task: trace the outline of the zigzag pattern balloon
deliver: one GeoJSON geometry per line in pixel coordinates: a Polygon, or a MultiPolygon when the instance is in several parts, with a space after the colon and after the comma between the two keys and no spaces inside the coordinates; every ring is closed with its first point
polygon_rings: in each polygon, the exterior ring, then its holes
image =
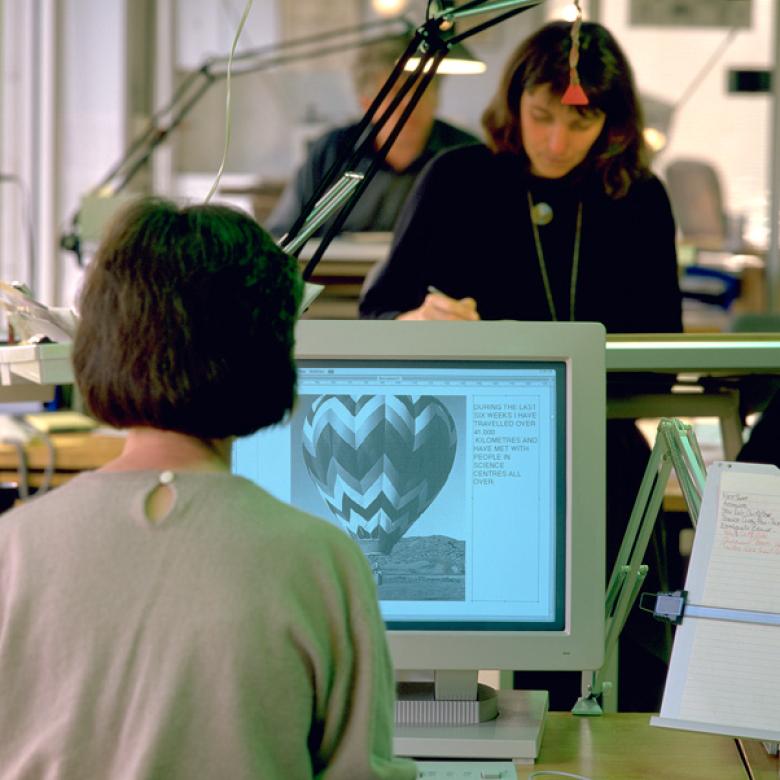
{"type": "Polygon", "coordinates": [[[322,497],[344,527],[358,542],[366,553],[387,553],[437,496],[448,477],[453,465],[457,442],[457,432],[451,415],[441,401],[432,396],[367,395],[356,397],[344,395],[325,395],[316,399],[303,424],[303,455],[306,466],[322,497]]]}

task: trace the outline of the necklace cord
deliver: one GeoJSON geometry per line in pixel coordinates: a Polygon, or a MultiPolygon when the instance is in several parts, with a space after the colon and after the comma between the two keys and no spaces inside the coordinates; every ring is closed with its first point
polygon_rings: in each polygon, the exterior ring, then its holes
{"type": "MultiPolygon", "coordinates": [[[[544,286],[549,311],[553,321],[558,321],[557,311],[553,297],[542,246],[537,225],[534,219],[534,203],[531,193],[527,190],[527,197],[537,259],[544,286]]],[[[574,321],[577,282],[578,276],[583,210],[583,205],[581,200],[578,204],[577,219],[575,232],[569,294],[569,320],[574,321]]]]}

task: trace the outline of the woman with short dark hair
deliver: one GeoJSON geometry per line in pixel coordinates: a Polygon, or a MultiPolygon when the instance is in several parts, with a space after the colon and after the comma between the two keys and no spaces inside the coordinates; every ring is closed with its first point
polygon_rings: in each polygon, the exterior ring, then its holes
{"type": "Polygon", "coordinates": [[[421,176],[400,217],[390,255],[368,278],[360,302],[361,316],[406,319],[494,319],[602,321],[609,332],[681,331],[681,298],[678,286],[674,221],[664,185],[649,171],[642,133],[642,119],[630,65],[611,33],[599,24],[583,22],[578,32],[578,63],[576,71],[588,103],[568,104],[561,101],[572,80],[571,54],[573,25],[566,22],[550,22],[522,43],[508,61],[496,93],[482,117],[489,143],[442,153],[421,176]]]}
{"type": "Polygon", "coordinates": [[[295,393],[295,367],[293,359],[293,331],[302,288],[297,266],[250,217],[223,206],[194,206],[182,209],[161,199],[136,203],[111,229],[98,250],[80,296],[80,321],[72,355],[75,374],[86,403],[96,418],[117,428],[149,427],[183,433],[203,440],[246,435],[281,420],[292,407],[295,393]]]}
{"type": "Polygon", "coordinates": [[[229,472],[230,440],[285,418],[295,399],[294,326],[303,288],[295,260],[282,252],[250,217],[224,206],[178,207],[162,200],[145,200],[131,207],[113,226],[88,270],[74,350],[75,377],[90,409],[99,420],[129,429],[123,453],[104,467],[1,516],[0,527],[0,777],[62,780],[166,778],[414,778],[414,765],[392,756],[393,679],[372,574],[358,546],[335,526],[285,505],[252,483],[229,472]]]}

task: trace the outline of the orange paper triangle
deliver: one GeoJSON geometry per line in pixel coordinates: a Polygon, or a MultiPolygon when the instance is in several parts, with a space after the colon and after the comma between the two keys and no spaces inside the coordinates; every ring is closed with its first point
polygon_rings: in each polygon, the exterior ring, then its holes
{"type": "Polygon", "coordinates": [[[590,103],[581,85],[577,84],[571,83],[567,88],[560,102],[565,105],[586,105],[590,103]]]}

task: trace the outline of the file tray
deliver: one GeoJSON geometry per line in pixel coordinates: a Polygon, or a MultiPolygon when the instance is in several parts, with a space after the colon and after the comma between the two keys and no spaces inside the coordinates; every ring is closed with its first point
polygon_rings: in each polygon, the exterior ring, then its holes
{"type": "Polygon", "coordinates": [[[0,384],[5,386],[29,383],[46,385],[69,384],[73,382],[73,373],[70,358],[71,342],[30,345],[13,345],[0,347],[0,384]]]}

